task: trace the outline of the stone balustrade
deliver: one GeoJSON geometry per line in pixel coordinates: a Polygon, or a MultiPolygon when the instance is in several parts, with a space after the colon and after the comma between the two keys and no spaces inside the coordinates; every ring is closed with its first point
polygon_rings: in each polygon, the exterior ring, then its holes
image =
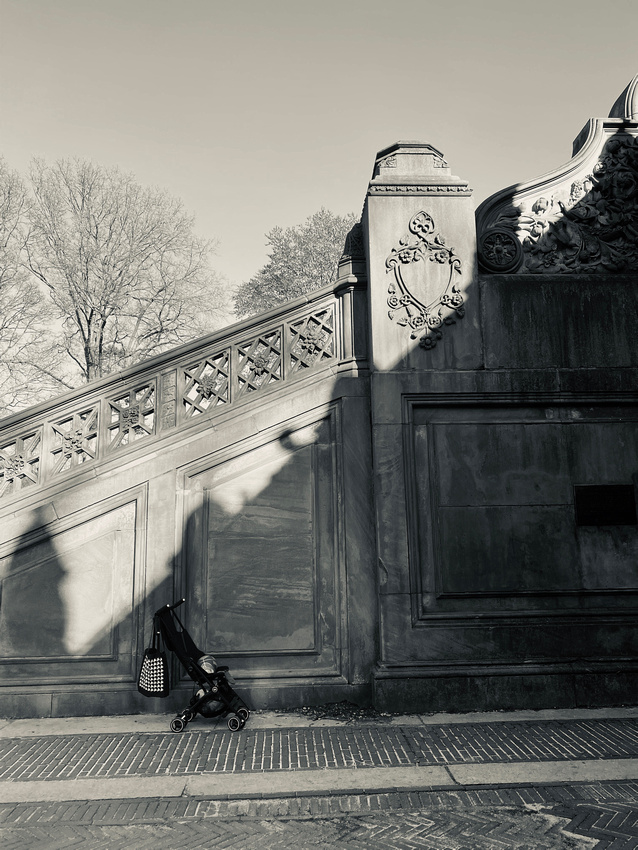
{"type": "Polygon", "coordinates": [[[176,429],[182,429],[199,419],[209,418],[255,396],[275,389],[321,366],[332,365],[338,355],[339,339],[337,328],[340,300],[332,289],[324,289],[253,321],[245,322],[150,360],[124,372],[100,381],[8,419],[0,430],[0,502],[26,495],[25,491],[43,486],[115,454],[155,440],[176,429]]]}

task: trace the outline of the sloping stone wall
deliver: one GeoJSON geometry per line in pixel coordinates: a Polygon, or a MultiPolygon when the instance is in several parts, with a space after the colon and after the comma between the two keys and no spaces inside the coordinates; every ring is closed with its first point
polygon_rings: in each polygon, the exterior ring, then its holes
{"type": "Polygon", "coordinates": [[[186,596],[185,620],[196,641],[231,668],[247,701],[255,707],[350,698],[369,702],[376,630],[369,418],[369,380],[366,374],[364,310],[357,303],[364,294],[353,275],[350,279],[272,314],[103,382],[9,421],[2,442],[3,497],[0,501],[0,714],[29,716],[164,710],[193,686],[175,665],[172,671],[173,692],[168,701],[148,701],[136,692],[136,678],[144,647],[150,643],[152,612],[167,602],[186,596]],[[26,444],[37,462],[24,466],[26,444]]]}

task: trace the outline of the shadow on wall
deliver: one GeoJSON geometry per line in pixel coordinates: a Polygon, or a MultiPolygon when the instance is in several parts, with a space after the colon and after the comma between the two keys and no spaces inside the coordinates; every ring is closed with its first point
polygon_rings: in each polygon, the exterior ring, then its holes
{"type": "MultiPolygon", "coordinates": [[[[236,669],[239,655],[240,675],[258,668],[262,677],[281,675],[282,661],[296,675],[323,669],[336,676],[339,667],[338,574],[343,567],[335,557],[334,528],[338,484],[335,480],[334,408],[332,387],[324,387],[318,420],[273,435],[272,440],[225,463],[211,457],[211,467],[191,479],[183,550],[169,559],[160,585],[145,587],[146,598],[135,601],[143,566],[136,562],[136,504],[134,500],[72,527],[61,527],[43,507],[34,511],[29,528],[0,563],[0,661],[20,665],[20,676],[29,686],[54,682],[58,688],[81,682],[130,682],[141,660],[143,646],[150,643],[153,610],[184,595],[189,600],[183,615],[197,643],[236,669]]],[[[168,702],[134,698],[146,710],[167,711],[168,702]]],[[[173,676],[187,677],[174,666],[173,676]]]]}
{"type": "MultiPolygon", "coordinates": [[[[272,438],[251,449],[240,448],[229,460],[211,453],[209,466],[186,480],[183,549],[167,560],[158,585],[135,588],[142,581],[143,565],[136,562],[140,532],[134,499],[66,531],[39,511],[15,554],[6,558],[6,576],[25,575],[14,616],[9,621],[10,593],[2,603],[3,646],[22,641],[15,653],[25,660],[53,656],[59,664],[49,678],[62,691],[66,682],[121,683],[122,690],[130,689],[145,646],[150,643],[152,613],[162,605],[186,595],[185,623],[196,641],[242,677],[354,681],[350,648],[377,640],[375,589],[377,567],[374,552],[370,420],[367,377],[321,377],[311,402],[313,408],[286,419],[285,411],[272,416],[286,423],[272,428],[272,438]],[[48,613],[41,619],[42,600],[49,600],[48,613]],[[355,635],[353,622],[366,632],[355,635]],[[349,467],[347,487],[344,481],[344,467],[349,467]],[[354,547],[346,565],[347,545],[354,547]],[[347,598],[347,584],[357,589],[347,598]]],[[[452,297],[456,265],[450,264],[451,249],[438,247],[441,257],[421,266],[445,272],[440,289],[452,297]]],[[[435,351],[425,351],[408,327],[400,327],[407,348],[425,358],[444,355],[454,336],[446,334],[435,351]]],[[[166,710],[167,702],[138,699],[145,710],[166,710]]],[[[457,303],[449,303],[450,324],[464,316],[457,303]]],[[[406,288],[406,311],[417,310],[406,288]]],[[[462,336],[466,321],[449,330],[462,336]]],[[[353,368],[358,353],[350,351],[353,368]]],[[[465,304],[474,303],[468,291],[465,304]]],[[[427,333],[420,325],[413,330],[427,333]]]]}
{"type": "Polygon", "coordinates": [[[491,272],[545,274],[561,274],[573,272],[624,273],[638,269],[638,137],[619,130],[607,141],[591,174],[571,183],[570,188],[549,197],[541,196],[524,204],[507,206],[482,235],[479,244],[479,255],[483,268],[491,272]]]}
{"type": "Polygon", "coordinates": [[[66,638],[66,608],[64,596],[67,583],[67,570],[57,551],[53,538],[47,530],[47,522],[44,509],[39,508],[34,511],[31,527],[21,535],[12,555],[0,560],[0,657],[6,662],[30,659],[55,660],[69,654],[66,638]]]}

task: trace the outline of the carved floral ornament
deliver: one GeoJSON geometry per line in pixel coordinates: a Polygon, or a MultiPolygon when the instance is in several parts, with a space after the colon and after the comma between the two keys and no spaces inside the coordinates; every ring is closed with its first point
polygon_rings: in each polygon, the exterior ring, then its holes
{"type": "Polygon", "coordinates": [[[78,428],[68,433],[62,434],[62,451],[65,457],[71,457],[75,453],[83,452],[85,436],[83,430],[78,428]]]}
{"type": "MultiPolygon", "coordinates": [[[[196,416],[212,416],[252,393],[277,383],[284,384],[304,370],[330,365],[335,361],[338,326],[337,295],[317,299],[311,310],[295,312],[284,321],[261,329],[260,335],[241,342],[230,334],[218,341],[216,347],[191,352],[189,357],[164,364],[155,375],[147,376],[147,364],[141,365],[144,375],[123,388],[119,378],[111,384],[111,391],[97,399],[94,394],[79,399],[83,405],[71,413],[53,404],[35,425],[29,420],[20,434],[4,432],[0,444],[0,503],[17,495],[24,488],[51,484],[57,476],[116,453],[137,441],[163,438],[167,431],[188,423],[196,416]]],[[[359,226],[353,251],[362,245],[359,226]]]]}
{"type": "Polygon", "coordinates": [[[447,246],[442,235],[436,232],[434,219],[425,211],[419,211],[409,222],[407,235],[402,238],[386,259],[386,270],[393,273],[393,278],[388,287],[389,318],[410,329],[410,339],[419,338],[419,345],[426,349],[433,348],[441,338],[444,326],[454,324],[465,315],[463,297],[459,287],[462,265],[453,248],[447,246]]]}
{"type": "Polygon", "coordinates": [[[15,456],[2,460],[3,466],[4,479],[8,483],[13,482],[15,478],[20,477],[25,474],[26,464],[26,460],[23,454],[16,454],[15,456]]]}
{"type": "Polygon", "coordinates": [[[313,327],[308,327],[305,333],[299,335],[297,339],[297,347],[304,350],[307,354],[311,356],[321,349],[324,340],[322,330],[320,326],[315,326],[313,327]]]}
{"type": "Polygon", "coordinates": [[[490,272],[505,273],[560,274],[581,272],[622,273],[638,269],[638,136],[625,132],[616,132],[605,144],[594,165],[567,184],[555,186],[554,191],[516,203],[516,195],[510,205],[502,208],[496,218],[479,236],[479,257],[482,267],[490,272]]]}
{"type": "Polygon", "coordinates": [[[203,374],[199,379],[197,383],[197,388],[199,393],[203,399],[210,399],[215,394],[219,380],[217,372],[207,374],[203,374]]]}

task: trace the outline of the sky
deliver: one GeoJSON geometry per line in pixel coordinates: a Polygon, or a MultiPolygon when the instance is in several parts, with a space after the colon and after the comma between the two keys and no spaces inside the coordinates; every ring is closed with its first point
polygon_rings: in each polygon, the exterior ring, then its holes
{"type": "Polygon", "coordinates": [[[427,141],[443,152],[454,173],[470,182],[477,203],[505,186],[542,175],[570,159],[572,141],[589,118],[606,116],[617,97],[638,70],[638,3],[634,0],[533,0],[223,0],[0,0],[0,153],[11,167],[26,174],[31,157],[87,159],[132,173],[139,183],[159,187],[182,199],[200,235],[218,242],[213,264],[233,288],[256,273],[267,260],[266,233],[276,226],[295,226],[323,206],[338,214],[361,211],[376,152],[399,140],[427,141]]]}

